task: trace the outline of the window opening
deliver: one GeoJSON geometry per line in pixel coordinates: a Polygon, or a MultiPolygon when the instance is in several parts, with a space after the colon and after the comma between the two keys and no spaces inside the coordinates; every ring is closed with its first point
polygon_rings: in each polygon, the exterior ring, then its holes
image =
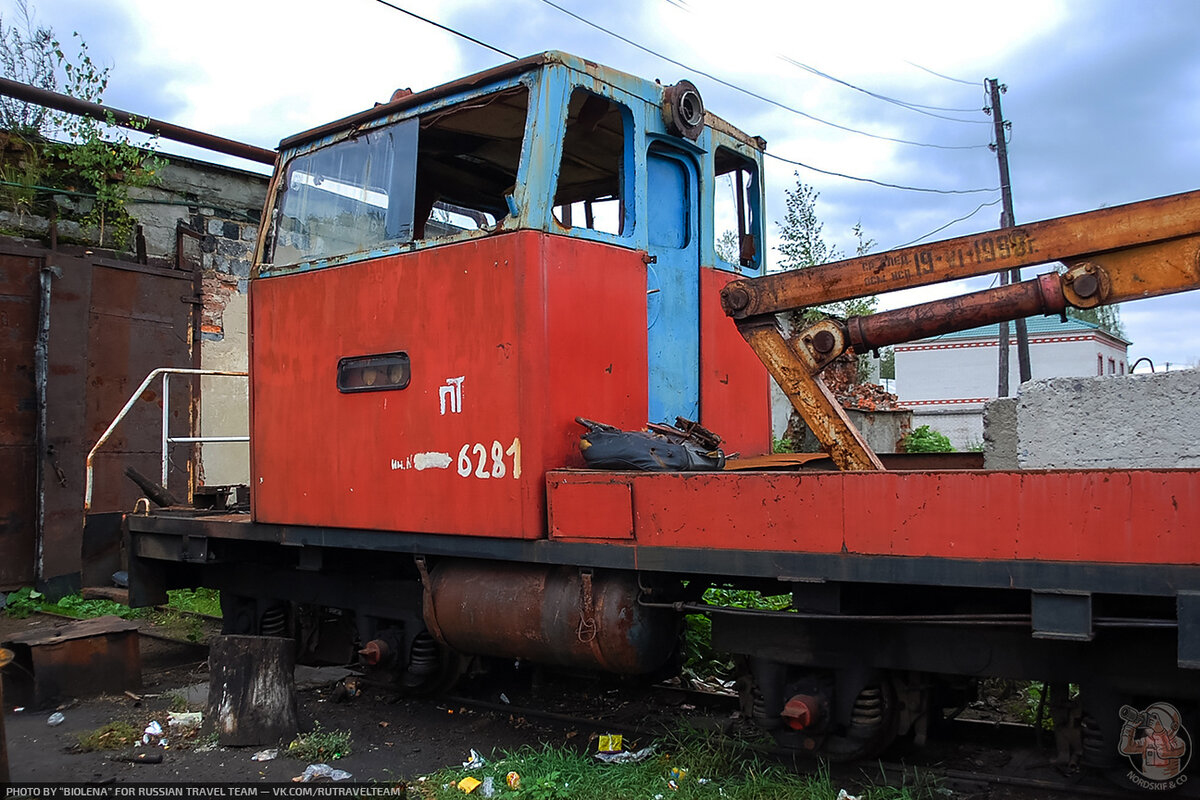
{"type": "Polygon", "coordinates": [[[568,115],[554,203],[554,218],[565,227],[584,228],[621,236],[625,226],[624,166],[626,145],[625,116],[622,106],[599,95],[577,88],[572,94],[568,107],[568,115]]]}
{"type": "Polygon", "coordinates": [[[755,162],[725,148],[718,148],[715,155],[714,208],[715,247],[717,256],[722,260],[732,265],[740,272],[742,268],[757,269],[760,263],[757,238],[753,232],[755,228],[753,223],[754,209],[753,199],[758,186],[757,166],[755,162]]]}
{"type": "Polygon", "coordinates": [[[452,236],[465,232],[492,229],[509,215],[509,198],[515,189],[528,107],[528,87],[518,86],[451,107],[369,130],[291,159],[280,186],[263,260],[271,264],[293,264],[342,256],[385,245],[452,236]]]}
{"type": "Polygon", "coordinates": [[[521,86],[421,117],[416,181],[416,239],[429,239],[450,236],[461,232],[491,228],[509,215],[509,199],[515,191],[528,106],[528,88],[521,86]]]}

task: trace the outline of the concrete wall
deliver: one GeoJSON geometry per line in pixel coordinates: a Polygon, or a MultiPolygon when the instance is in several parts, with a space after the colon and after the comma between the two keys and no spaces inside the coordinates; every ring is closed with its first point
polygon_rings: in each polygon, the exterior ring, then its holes
{"type": "Polygon", "coordinates": [[[1017,457],[1017,398],[1001,398],[986,404],[982,417],[984,450],[984,468],[996,470],[1014,470],[1019,468],[1017,457]]]}
{"type": "MultiPolygon", "coordinates": [[[[177,226],[182,223],[202,232],[202,239],[184,241],[185,267],[198,260],[202,271],[203,297],[200,350],[200,368],[240,372],[248,370],[248,279],[268,180],[267,176],[172,156],[159,185],[140,189],[128,210],[143,226],[149,254],[175,255],[177,226]]],[[[247,435],[249,428],[248,379],[231,377],[207,377],[202,380],[198,435],[217,436],[247,435]]],[[[201,446],[197,483],[210,485],[247,484],[249,480],[249,446],[244,443],[209,443],[201,446]]]]}
{"type": "MultiPolygon", "coordinates": [[[[877,453],[891,453],[900,452],[900,441],[913,429],[913,413],[906,409],[870,412],[853,409],[846,409],[846,413],[852,425],[857,428],[870,448],[877,453]]],[[[812,453],[823,451],[819,442],[797,413],[793,418],[790,436],[797,452],[812,453]]]]}
{"type": "Polygon", "coordinates": [[[1017,412],[1018,461],[1022,469],[1073,468],[1195,468],[1200,466],[1200,402],[1200,372],[1194,369],[1173,372],[1085,379],[1060,378],[1023,386],[1017,412]]]}
{"type": "Polygon", "coordinates": [[[1190,468],[1200,467],[1200,402],[1200,371],[1193,369],[1165,373],[1084,378],[1059,378],[1023,384],[1019,397],[988,404],[985,461],[986,468],[1009,469],[1015,465],[1022,469],[1087,468],[1091,469],[1190,468]]]}

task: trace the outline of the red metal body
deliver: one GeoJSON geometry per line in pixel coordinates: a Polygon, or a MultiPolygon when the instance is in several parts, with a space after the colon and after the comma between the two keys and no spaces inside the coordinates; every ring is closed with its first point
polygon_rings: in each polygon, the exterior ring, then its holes
{"type": "MultiPolygon", "coordinates": [[[[578,415],[630,429],[644,427],[647,403],[646,272],[640,252],[538,232],[515,233],[252,283],[252,488],[255,519],[262,522],[525,538],[546,536],[544,478],[547,469],[581,466],[578,415]],[[342,357],[404,351],[411,357],[412,384],[402,390],[343,394],[336,387],[336,366],[342,357]]],[[[731,273],[702,269],[701,423],[720,432],[730,450],[761,453],[769,447],[769,400],[767,374],[719,309],[718,295],[731,273]]]]}
{"type": "Polygon", "coordinates": [[[944,472],[680,474],[552,472],[547,478],[552,527],[561,538],[589,538],[585,511],[602,502],[611,505],[617,495],[613,485],[627,486],[634,532],[631,544],[652,547],[708,548],[727,551],[794,552],[973,559],[1034,560],[1124,564],[1200,564],[1200,542],[1193,534],[1200,521],[1200,472],[1189,470],[1139,471],[988,472],[965,471],[944,472]]]}
{"type": "Polygon", "coordinates": [[[546,469],[580,465],[578,415],[629,428],[646,424],[646,271],[639,252],[532,232],[516,233],[252,283],[252,479],[255,519],[264,522],[527,538],[545,535],[544,476],[546,469]],[[337,362],[342,357],[404,350],[411,357],[412,383],[404,390],[341,394],[335,384],[337,362]]]}
{"type": "Polygon", "coordinates": [[[701,424],[722,437],[722,446],[727,453],[739,452],[745,456],[770,452],[771,442],[769,376],[762,364],[720,308],[720,292],[725,285],[739,276],[721,270],[702,268],[700,284],[701,424]]]}

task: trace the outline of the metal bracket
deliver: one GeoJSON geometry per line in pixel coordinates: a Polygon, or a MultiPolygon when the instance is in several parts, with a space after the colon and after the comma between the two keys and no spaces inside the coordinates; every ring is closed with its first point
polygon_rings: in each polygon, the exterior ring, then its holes
{"type": "Polygon", "coordinates": [[[1092,597],[1090,593],[1048,592],[1035,592],[1031,596],[1033,638],[1078,641],[1091,641],[1094,636],[1092,614],[1092,597]]]}
{"type": "Polygon", "coordinates": [[[884,466],[849,419],[845,411],[820,378],[819,373],[822,365],[788,343],[773,317],[759,317],[737,322],[739,330],[837,465],[841,470],[862,471],[883,470],[884,466]]]}
{"type": "Polygon", "coordinates": [[[1177,596],[1177,631],[1178,667],[1183,668],[1200,669],[1200,591],[1180,591],[1177,596]]]}

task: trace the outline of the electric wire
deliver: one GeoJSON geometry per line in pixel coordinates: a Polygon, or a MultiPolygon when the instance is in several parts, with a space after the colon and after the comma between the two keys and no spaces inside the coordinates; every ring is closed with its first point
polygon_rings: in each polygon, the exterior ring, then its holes
{"type": "Polygon", "coordinates": [[[466,34],[431,20],[385,0],[375,0],[381,4],[447,32],[465,39],[494,52],[514,60],[518,60],[517,56],[466,34]]]}
{"type": "MultiPolygon", "coordinates": [[[[931,111],[940,111],[956,113],[975,113],[980,109],[974,108],[960,108],[928,105],[900,100],[868,90],[843,80],[782,54],[778,54],[779,58],[799,68],[806,70],[813,74],[876,98],[912,110],[925,109],[931,111]]],[[[671,5],[691,14],[695,11],[680,0],[663,0],[671,5]]],[[[931,114],[933,117],[971,124],[989,124],[984,120],[965,120],[931,114]]]]}
{"type": "Polygon", "coordinates": [[[719,78],[712,74],[657,52],[565,8],[552,0],[539,0],[545,4],[587,25],[648,54],[686,70],[705,77],[721,85],[815,122],[847,132],[893,143],[929,148],[951,150],[970,150],[987,148],[987,144],[969,145],[945,145],[890,137],[861,130],[830,121],[803,111],[719,78]]]}
{"type": "Polygon", "coordinates": [[[890,248],[894,250],[908,247],[944,230],[954,224],[971,218],[985,207],[994,206],[1001,202],[1002,197],[990,202],[980,204],[975,210],[964,216],[950,221],[932,231],[903,244],[890,248]]]}
{"type": "MultiPolygon", "coordinates": [[[[802,162],[765,152],[769,157],[822,174],[860,182],[868,183],[887,188],[927,193],[948,194],[965,194],[997,191],[997,188],[960,190],[951,190],[908,186],[890,183],[825,169],[802,162]]],[[[515,60],[516,56],[468,35],[416,14],[385,0],[375,0],[381,4],[515,60]]],[[[557,9],[650,54],[688,70],[692,68],[649,50],[642,46],[592,23],[546,0],[541,0],[557,9]]],[[[791,111],[794,110],[768,99],[742,89],[698,70],[694,70],[710,79],[756,98],[791,111]]],[[[802,112],[794,111],[803,116],[811,116],[802,112]]],[[[869,136],[874,136],[860,131],[854,131],[869,136]]],[[[981,145],[973,147],[988,147],[981,145]]]]}
{"type": "Polygon", "coordinates": [[[907,64],[935,76],[949,81],[966,85],[975,86],[976,82],[964,80],[948,76],[910,61],[906,61],[907,64]]]}
{"type": "Polygon", "coordinates": [[[768,157],[826,175],[862,182],[874,184],[883,187],[918,192],[953,195],[983,193],[999,191],[999,187],[958,190],[919,187],[890,183],[828,170],[813,166],[807,163],[777,155],[768,151],[763,152],[768,157]]]}
{"type": "Polygon", "coordinates": [[[779,54],[778,58],[798,68],[817,76],[880,100],[915,112],[939,119],[966,124],[975,124],[990,125],[989,120],[971,120],[948,116],[932,112],[937,111],[962,112],[961,113],[977,112],[979,109],[962,109],[938,107],[911,103],[874,92],[841,79],[785,55],[779,54]]]}

